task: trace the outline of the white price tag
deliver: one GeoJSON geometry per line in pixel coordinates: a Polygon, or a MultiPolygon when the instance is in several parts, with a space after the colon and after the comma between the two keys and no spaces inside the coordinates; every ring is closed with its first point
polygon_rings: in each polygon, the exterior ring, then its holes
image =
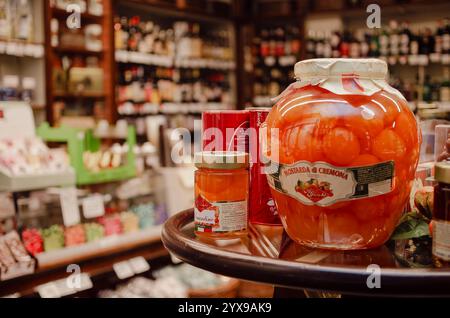
{"type": "Polygon", "coordinates": [[[126,279],[131,277],[134,276],[134,272],[128,261],[123,261],[125,262],[120,262],[113,265],[113,267],[114,271],[119,279],[126,279]]]}
{"type": "Polygon", "coordinates": [[[99,195],[94,195],[89,197],[82,200],[83,214],[86,218],[90,219],[91,218],[95,218],[103,216],[105,213],[103,197],[102,195],[98,194],[99,195]]]}
{"type": "Polygon", "coordinates": [[[41,298],[61,298],[62,296],[57,285],[53,282],[51,282],[46,284],[38,286],[36,289],[39,294],[41,298]]]}
{"type": "Polygon", "coordinates": [[[77,197],[76,188],[74,187],[64,188],[60,189],[60,200],[61,206],[64,225],[67,227],[69,227],[80,223],[81,219],[80,214],[77,197]]]}
{"type": "Polygon", "coordinates": [[[137,258],[130,259],[129,262],[130,265],[135,274],[140,274],[146,272],[150,270],[150,266],[148,262],[146,261],[144,257],[135,257],[137,258]]]}

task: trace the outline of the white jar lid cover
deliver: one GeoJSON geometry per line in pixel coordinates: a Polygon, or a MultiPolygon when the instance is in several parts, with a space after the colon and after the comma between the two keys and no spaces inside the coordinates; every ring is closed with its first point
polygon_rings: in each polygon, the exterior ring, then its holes
{"type": "Polygon", "coordinates": [[[295,75],[297,79],[306,80],[316,78],[324,78],[348,76],[352,75],[357,77],[378,80],[385,80],[388,73],[388,67],[386,62],[378,59],[361,59],[331,58],[329,59],[311,59],[298,62],[295,66],[295,75]]]}

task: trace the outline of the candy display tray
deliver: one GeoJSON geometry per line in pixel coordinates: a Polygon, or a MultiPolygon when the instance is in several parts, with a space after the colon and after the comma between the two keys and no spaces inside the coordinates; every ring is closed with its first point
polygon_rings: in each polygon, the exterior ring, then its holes
{"type": "Polygon", "coordinates": [[[136,144],[136,135],[134,127],[128,127],[126,138],[126,143],[128,144],[129,150],[126,155],[127,159],[127,164],[116,168],[106,169],[102,171],[96,172],[89,171],[85,166],[83,162],[83,154],[87,151],[96,151],[100,149],[101,140],[95,137],[92,131],[83,131],[70,127],[65,126],[54,128],[50,127],[48,123],[43,123],[37,130],[37,135],[47,142],[66,143],[70,159],[70,163],[76,172],[76,185],[87,185],[111,182],[125,180],[136,176],[136,171],[134,147],[136,144]]]}
{"type": "Polygon", "coordinates": [[[66,172],[62,173],[50,174],[38,174],[34,175],[14,176],[7,175],[1,172],[0,173],[0,191],[11,192],[31,191],[50,187],[65,186],[70,186],[75,184],[76,180],[75,174],[72,168],[66,172]]]}
{"type": "Polygon", "coordinates": [[[160,241],[161,226],[150,227],[150,228],[114,236],[108,236],[96,241],[90,242],[84,244],[41,253],[35,256],[38,262],[38,266],[39,270],[46,270],[67,264],[74,263],[95,257],[107,255],[129,249],[141,245],[160,241]]]}

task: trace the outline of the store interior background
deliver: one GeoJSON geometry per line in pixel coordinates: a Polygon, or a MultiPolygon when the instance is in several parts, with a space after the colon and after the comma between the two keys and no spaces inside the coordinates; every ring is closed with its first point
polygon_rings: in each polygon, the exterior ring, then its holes
{"type": "MultiPolygon", "coordinates": [[[[90,1],[36,0],[22,1],[0,0],[0,105],[15,106],[14,101],[23,101],[31,108],[34,119],[30,121],[16,113],[14,123],[0,124],[0,137],[13,139],[30,128],[52,148],[62,148],[73,164],[77,158],[85,163],[75,167],[77,196],[81,224],[87,224],[92,238],[78,242],[76,229],[69,234],[65,233],[73,208],[60,206],[64,195],[59,188],[68,181],[42,177],[16,189],[0,174],[0,236],[16,229],[42,229],[43,250],[34,254],[36,266],[11,278],[0,276],[0,296],[45,297],[67,276],[68,264],[78,264],[89,277],[85,287],[78,291],[59,291],[60,296],[105,297],[132,296],[163,297],[196,295],[185,291],[175,278],[198,277],[196,281],[183,282],[194,288],[213,286],[214,292],[203,296],[220,295],[251,297],[272,296],[272,287],[228,280],[225,288],[218,277],[186,267],[177,270],[168,266],[177,262],[160,243],[161,225],[168,216],[193,206],[193,165],[173,163],[170,155],[172,147],[179,139],[171,133],[177,128],[187,128],[193,136],[199,132],[193,121],[201,119],[201,111],[272,106],[271,98],[278,96],[293,80],[293,66],[299,60],[318,57],[362,57],[366,55],[385,58],[389,64],[391,84],[403,93],[420,122],[424,139],[420,161],[434,160],[434,127],[450,119],[450,48],[444,46],[441,52],[435,52],[436,39],[450,36],[450,1],[390,0],[377,1],[237,0],[104,0],[90,1]],[[375,2],[381,6],[381,29],[368,29],[366,6],[375,2]],[[81,28],[69,29],[67,25],[69,14],[65,9],[69,3],[81,4],[81,28]],[[119,155],[119,166],[111,173],[110,168],[87,165],[106,153],[119,155]],[[86,203],[98,208],[98,202],[83,202],[93,197],[103,200],[105,214],[99,221],[98,215],[81,212],[86,203]],[[92,130],[89,146],[73,148],[79,133],[92,130]],[[383,41],[397,43],[398,51],[384,51],[383,41]],[[73,246],[64,243],[65,235],[72,235],[73,246]],[[98,229],[100,223],[111,231],[109,236],[98,229]],[[7,9],[16,1],[15,11],[7,9]],[[97,150],[86,156],[89,147],[97,150]],[[408,44],[400,42],[407,34],[408,44]]],[[[30,231],[31,243],[37,240],[30,231]]]]}

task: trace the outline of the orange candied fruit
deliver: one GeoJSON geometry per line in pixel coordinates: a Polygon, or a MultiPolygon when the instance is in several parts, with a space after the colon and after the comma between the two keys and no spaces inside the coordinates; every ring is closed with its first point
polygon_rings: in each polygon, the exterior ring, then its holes
{"type": "Polygon", "coordinates": [[[324,136],[322,148],[327,160],[332,163],[340,166],[349,164],[359,156],[360,152],[360,145],[357,137],[352,131],[345,128],[337,127],[332,130],[324,136]]]}

